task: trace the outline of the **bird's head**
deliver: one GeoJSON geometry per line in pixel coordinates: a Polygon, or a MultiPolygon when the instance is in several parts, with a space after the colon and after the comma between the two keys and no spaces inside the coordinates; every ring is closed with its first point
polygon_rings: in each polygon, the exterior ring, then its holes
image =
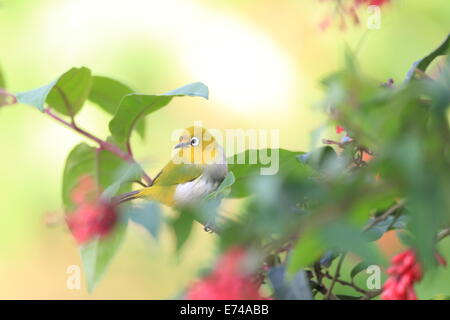
{"type": "Polygon", "coordinates": [[[179,143],[173,148],[179,149],[177,156],[187,163],[201,164],[216,163],[218,158],[223,156],[223,152],[221,147],[216,141],[215,137],[207,130],[198,126],[193,126],[183,130],[182,134],[179,138],[179,143]]]}

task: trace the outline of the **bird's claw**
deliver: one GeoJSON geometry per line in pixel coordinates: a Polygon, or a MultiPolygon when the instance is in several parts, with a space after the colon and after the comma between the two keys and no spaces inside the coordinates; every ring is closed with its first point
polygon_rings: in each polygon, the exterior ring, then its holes
{"type": "Polygon", "coordinates": [[[207,222],[204,226],[204,231],[209,233],[213,233],[214,231],[211,227],[211,223],[207,222]]]}

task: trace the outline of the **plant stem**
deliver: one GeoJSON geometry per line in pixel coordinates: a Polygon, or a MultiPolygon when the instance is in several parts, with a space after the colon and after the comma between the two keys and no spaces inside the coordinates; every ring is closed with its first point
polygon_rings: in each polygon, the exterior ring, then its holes
{"type": "Polygon", "coordinates": [[[129,140],[126,144],[127,150],[129,155],[132,156],[133,156],[131,145],[131,143],[129,140]]]}
{"type": "Polygon", "coordinates": [[[360,299],[362,300],[368,300],[373,298],[381,294],[382,293],[382,289],[376,289],[378,290],[374,290],[367,292],[367,294],[360,299]]]}
{"type": "Polygon", "coordinates": [[[50,108],[46,108],[44,112],[51,117],[57,121],[74,130],[89,139],[99,144],[100,148],[111,152],[124,160],[128,162],[132,162],[134,161],[130,155],[124,152],[116,146],[108,142],[104,141],[88,132],[79,127],[73,122],[69,122],[61,118],[50,110],[50,108]]]}
{"type": "Polygon", "coordinates": [[[332,281],[329,288],[328,289],[327,296],[326,294],[325,299],[329,300],[331,296],[332,292],[333,289],[336,282],[340,275],[340,271],[345,257],[346,256],[346,252],[343,252],[340,257],[338,263],[335,273],[334,278],[333,276],[332,281]]]}
{"type": "Polygon", "coordinates": [[[4,97],[6,99],[10,98],[10,101],[5,100],[2,105],[1,103],[0,106],[3,106],[15,104],[17,101],[16,97],[12,94],[5,90],[1,88],[0,89],[0,96],[4,97]]]}
{"type": "Polygon", "coordinates": [[[441,240],[450,235],[450,228],[446,228],[442,230],[438,233],[437,238],[437,242],[441,241],[441,240]]]}
{"type": "MultiPolygon", "coordinates": [[[[48,115],[55,120],[72,129],[87,138],[95,142],[99,145],[99,150],[106,150],[116,155],[121,158],[125,161],[131,163],[137,163],[133,157],[131,150],[130,142],[127,143],[127,149],[128,153],[123,151],[122,149],[115,145],[109,142],[103,140],[86,131],[78,126],[75,121],[73,115],[71,115],[71,122],[66,121],[51,111],[51,107],[47,107],[43,112],[48,115]]],[[[13,100],[5,104],[9,105],[18,103],[16,96],[15,95],[5,90],[0,88],[0,96],[9,97],[13,100]]],[[[153,180],[147,174],[143,169],[142,172],[142,176],[148,186],[152,186],[153,180]]],[[[65,105],[69,105],[67,101],[65,105]]]]}
{"type": "MultiPolygon", "coordinates": [[[[52,112],[50,108],[46,108],[43,113],[45,113],[57,121],[70,128],[87,138],[97,143],[102,150],[106,150],[116,155],[121,158],[127,162],[132,163],[136,163],[132,155],[123,151],[117,146],[113,144],[103,140],[86,131],[78,126],[72,118],[72,122],[68,122],[52,112]]],[[[146,181],[147,185],[151,185],[153,181],[146,173],[142,170],[143,179],[146,181]]]]}
{"type": "MultiPolygon", "coordinates": [[[[335,277],[335,281],[340,284],[346,286],[348,286],[352,288],[356,291],[365,295],[369,292],[357,286],[352,282],[350,282],[336,278],[335,277]]],[[[321,274],[328,279],[334,279],[334,277],[327,272],[321,274]]]]}
{"type": "Polygon", "coordinates": [[[368,230],[377,224],[386,219],[392,214],[404,205],[404,200],[401,200],[399,201],[380,216],[377,217],[373,219],[371,223],[364,228],[363,231],[367,231],[368,230]]]}

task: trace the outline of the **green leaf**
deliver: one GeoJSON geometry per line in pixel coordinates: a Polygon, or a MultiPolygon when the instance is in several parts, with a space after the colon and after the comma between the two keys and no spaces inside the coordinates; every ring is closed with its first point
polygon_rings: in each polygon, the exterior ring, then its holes
{"type": "Polygon", "coordinates": [[[199,96],[208,99],[208,88],[202,83],[199,82],[190,84],[164,94],[160,95],[129,94],[122,99],[115,115],[109,124],[109,127],[113,137],[120,143],[126,143],[129,139],[130,135],[136,124],[141,118],[154,112],[170,103],[173,98],[179,96],[199,96]]]}
{"type": "Polygon", "coordinates": [[[153,237],[156,241],[158,239],[161,227],[162,222],[162,218],[160,206],[156,203],[151,201],[147,201],[144,205],[140,206],[135,206],[127,208],[126,215],[129,219],[145,228],[153,237]]]}
{"type": "Polygon", "coordinates": [[[48,95],[46,102],[50,105],[50,107],[65,115],[73,117],[80,111],[91,90],[92,82],[91,72],[88,68],[82,67],[80,68],[72,68],[61,76],[57,81],[48,95]]]}
{"type": "Polygon", "coordinates": [[[224,192],[227,188],[229,188],[234,184],[235,180],[235,178],[233,172],[228,172],[227,175],[221,183],[217,189],[214,193],[217,195],[224,192]]]}
{"type": "Polygon", "coordinates": [[[320,236],[327,245],[327,247],[340,249],[353,252],[364,260],[372,264],[376,264],[383,260],[382,259],[380,254],[373,243],[369,243],[367,237],[364,236],[359,229],[353,227],[345,222],[339,221],[324,227],[321,231],[320,236]]]}
{"type": "MultiPolygon", "coordinates": [[[[115,173],[113,177],[113,183],[108,186],[102,193],[102,198],[108,201],[110,201],[115,195],[124,193],[130,191],[129,188],[130,183],[141,180],[143,170],[139,164],[135,163],[123,163],[115,173]]],[[[117,161],[117,158],[112,161],[117,161]]]]}
{"type": "Polygon", "coordinates": [[[132,89],[126,85],[116,80],[107,77],[101,76],[93,76],[92,79],[93,79],[92,88],[89,95],[88,99],[96,104],[105,111],[113,116],[116,112],[120,102],[126,95],[133,93],[132,89]]]}
{"type": "Polygon", "coordinates": [[[56,81],[54,81],[49,84],[45,86],[35,89],[24,92],[20,92],[16,94],[17,102],[34,106],[39,110],[43,112],[45,109],[45,103],[48,95],[51,90],[56,83],[56,81]]]}
{"type": "Polygon", "coordinates": [[[289,257],[287,268],[288,274],[293,274],[302,268],[307,267],[314,263],[318,259],[319,259],[325,249],[325,247],[322,241],[318,236],[316,232],[311,231],[302,235],[292,250],[289,257]]]}
{"type": "Polygon", "coordinates": [[[366,270],[371,264],[366,261],[360,261],[356,266],[352,268],[350,275],[352,279],[362,271],[366,270]]]}
{"type": "Polygon", "coordinates": [[[127,224],[125,219],[121,221],[112,232],[112,233],[100,239],[95,239],[80,247],[80,252],[83,264],[83,267],[87,282],[88,291],[91,292],[102,277],[107,269],[118,249],[123,242],[125,235],[127,224]]]}
{"type": "Polygon", "coordinates": [[[450,47],[450,34],[448,34],[446,38],[441,44],[441,45],[434,50],[426,56],[423,58],[413,63],[412,67],[409,70],[406,77],[406,81],[408,81],[412,79],[417,69],[421,70],[421,71],[425,72],[428,67],[433,61],[433,60],[439,56],[445,55],[449,53],[450,47]]]}
{"type": "Polygon", "coordinates": [[[333,148],[329,146],[324,146],[326,147],[321,147],[314,150],[310,152],[297,156],[297,159],[302,163],[308,165],[317,170],[322,170],[331,165],[336,163],[337,158],[337,154],[333,148]]]}
{"type": "Polygon", "coordinates": [[[228,195],[230,191],[231,186],[235,183],[235,178],[233,172],[229,171],[227,175],[219,186],[216,190],[205,197],[204,201],[207,201],[216,198],[228,195]]]}
{"type": "Polygon", "coordinates": [[[275,174],[283,177],[294,176],[300,178],[308,176],[311,172],[306,166],[304,166],[297,161],[296,156],[303,152],[295,152],[284,149],[250,149],[227,158],[228,168],[229,171],[233,172],[235,179],[229,197],[234,198],[240,198],[248,196],[253,193],[251,182],[252,178],[261,175],[262,170],[266,169],[271,166],[278,167],[278,172],[275,174]],[[269,163],[271,159],[274,163],[269,163]]]}
{"type": "MultiPolygon", "coordinates": [[[[131,88],[121,82],[108,77],[100,76],[93,76],[93,82],[91,90],[88,99],[98,105],[102,109],[106,112],[112,115],[116,113],[120,103],[125,96],[134,92],[131,88]]],[[[137,121],[136,130],[142,138],[145,136],[145,119],[143,118],[137,121]]]]}
{"type": "Polygon", "coordinates": [[[409,231],[405,230],[400,230],[402,231],[397,231],[396,234],[400,242],[406,247],[413,247],[415,244],[416,240],[412,234],[409,231]]]}
{"type": "Polygon", "coordinates": [[[232,186],[235,180],[234,176],[232,172],[228,172],[226,177],[215,191],[209,194],[202,199],[202,201],[195,206],[195,214],[194,219],[205,226],[205,229],[218,230],[216,223],[217,218],[219,215],[219,209],[221,202],[223,198],[229,195],[231,186],[232,186]]]}
{"type": "Polygon", "coordinates": [[[143,172],[139,165],[135,164],[131,164],[126,162],[121,158],[110,152],[106,150],[95,151],[97,156],[96,161],[96,172],[98,183],[102,190],[104,190],[115,183],[120,182],[120,186],[116,193],[123,193],[131,191],[131,186],[133,179],[125,180],[125,176],[121,177],[124,179],[120,180],[118,177],[125,169],[128,174],[130,174],[126,177],[135,177],[139,176],[136,172],[143,172]]]}
{"type": "Polygon", "coordinates": [[[131,183],[125,184],[130,181],[125,181],[129,176],[127,173],[126,177],[119,178],[119,174],[124,174],[124,169],[129,168],[133,173],[138,169],[130,168],[130,165],[120,158],[106,150],[99,150],[84,143],[80,143],[72,149],[66,161],[63,176],[63,202],[67,209],[72,208],[73,204],[71,200],[71,193],[73,189],[78,183],[80,177],[87,175],[91,176],[95,179],[98,186],[103,190],[107,189],[118,182],[120,182],[118,186],[114,189],[114,193],[121,193],[131,191],[131,183]]]}
{"type": "MultiPolygon", "coordinates": [[[[390,230],[395,229],[404,229],[406,226],[407,215],[401,215],[400,217],[390,216],[383,220],[378,223],[365,232],[365,234],[370,241],[375,241],[381,238],[383,234],[390,230]]],[[[370,218],[368,223],[369,225],[374,218],[370,218]]]]}
{"type": "Polygon", "coordinates": [[[185,210],[181,210],[177,218],[172,222],[172,226],[175,233],[176,239],[176,250],[178,254],[189,237],[191,233],[193,225],[194,217],[192,212],[187,209],[183,209],[185,210]]]}
{"type": "Polygon", "coordinates": [[[92,147],[85,143],[81,143],[74,147],[67,158],[63,174],[63,184],[62,193],[64,206],[69,209],[73,207],[71,196],[72,191],[77,185],[81,176],[90,175],[96,178],[96,170],[95,166],[96,160],[95,148],[92,147]]]}
{"type": "MultiPolygon", "coordinates": [[[[418,186],[418,190],[408,200],[408,209],[411,219],[408,228],[415,240],[414,246],[424,269],[435,268],[435,255],[436,235],[442,222],[439,220],[441,215],[449,211],[443,211],[439,212],[439,206],[445,201],[441,197],[448,197],[446,194],[446,189],[440,190],[439,186],[431,176],[422,181],[423,186],[418,186]]],[[[445,210],[443,207],[441,210],[445,210]]]]}
{"type": "Polygon", "coordinates": [[[17,93],[16,97],[19,103],[27,104],[37,107],[40,111],[44,111],[45,107],[45,103],[47,103],[54,109],[65,115],[74,116],[80,111],[90,91],[92,83],[92,79],[90,69],[83,67],[79,68],[73,68],[71,69],[49,84],[29,91],[17,93]]]}

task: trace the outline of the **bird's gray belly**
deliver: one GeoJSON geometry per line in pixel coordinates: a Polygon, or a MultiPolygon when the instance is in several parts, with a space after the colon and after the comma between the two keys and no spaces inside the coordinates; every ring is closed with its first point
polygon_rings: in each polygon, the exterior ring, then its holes
{"type": "Polygon", "coordinates": [[[207,195],[217,189],[221,181],[222,180],[212,179],[204,175],[202,175],[194,180],[186,183],[180,184],[176,187],[175,193],[174,195],[175,205],[186,205],[198,203],[201,200],[207,195]]]}

